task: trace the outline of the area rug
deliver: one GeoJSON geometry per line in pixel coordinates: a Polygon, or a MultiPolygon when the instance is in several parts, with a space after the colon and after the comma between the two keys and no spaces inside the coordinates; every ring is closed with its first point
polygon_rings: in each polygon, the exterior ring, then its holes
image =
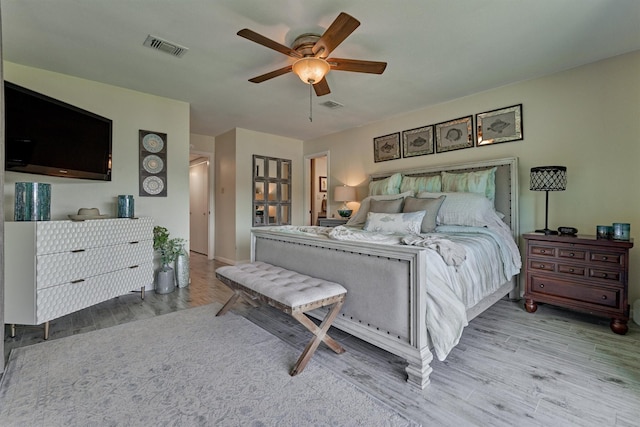
{"type": "Polygon", "coordinates": [[[257,426],[403,426],[416,424],[352,385],[312,359],[302,373],[293,378],[287,373],[304,348],[294,348],[242,317],[231,312],[221,317],[214,317],[220,305],[212,304],[13,350],[0,386],[0,426],[257,426]]]}

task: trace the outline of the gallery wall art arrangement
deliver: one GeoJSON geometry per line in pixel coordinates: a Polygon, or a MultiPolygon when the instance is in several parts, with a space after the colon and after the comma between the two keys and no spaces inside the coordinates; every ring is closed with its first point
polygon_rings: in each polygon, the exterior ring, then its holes
{"type": "Polygon", "coordinates": [[[506,142],[523,140],[522,104],[515,105],[475,114],[475,132],[473,115],[464,116],[453,120],[402,131],[402,135],[398,132],[374,138],[374,162],[378,162],[445,152],[506,142]]]}

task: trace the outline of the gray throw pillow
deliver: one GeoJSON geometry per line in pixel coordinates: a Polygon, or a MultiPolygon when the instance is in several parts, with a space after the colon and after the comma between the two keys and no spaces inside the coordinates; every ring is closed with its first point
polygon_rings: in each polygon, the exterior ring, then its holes
{"type": "Polygon", "coordinates": [[[428,233],[433,231],[436,227],[436,218],[439,210],[446,197],[444,195],[437,198],[421,198],[407,197],[404,201],[404,206],[402,212],[405,213],[420,211],[427,211],[423,219],[421,229],[421,233],[428,233]]]}
{"type": "Polygon", "coordinates": [[[371,200],[369,212],[380,213],[401,213],[402,211],[403,198],[399,198],[394,200],[371,200]]]}

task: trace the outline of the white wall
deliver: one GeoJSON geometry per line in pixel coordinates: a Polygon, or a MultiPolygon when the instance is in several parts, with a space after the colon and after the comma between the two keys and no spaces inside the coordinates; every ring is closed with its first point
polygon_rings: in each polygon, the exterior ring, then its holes
{"type": "Polygon", "coordinates": [[[215,186],[215,138],[210,136],[195,134],[191,133],[190,136],[190,153],[205,156],[209,158],[209,167],[208,171],[209,177],[209,225],[208,259],[214,259],[215,255],[215,196],[214,192],[215,186]]]}
{"type": "MultiPolygon", "coordinates": [[[[368,174],[373,172],[514,156],[519,157],[520,207],[520,231],[525,232],[544,227],[545,193],[529,191],[529,171],[534,166],[563,165],[568,167],[567,191],[549,193],[549,227],[574,226],[583,234],[595,234],[596,225],[617,222],[630,222],[632,239],[640,237],[640,200],[638,189],[640,182],[640,54],[638,51],[542,78],[502,87],[332,135],[305,142],[304,153],[308,154],[327,150],[331,152],[331,186],[345,184],[359,186],[359,200],[366,196],[368,174]],[[374,137],[453,119],[519,103],[523,103],[524,140],[424,156],[374,163],[372,150],[374,137]]],[[[640,246],[630,251],[630,302],[640,298],[640,246]]]]}
{"type": "Polygon", "coordinates": [[[122,194],[134,194],[136,216],[152,216],[157,224],[167,227],[173,237],[189,238],[189,190],[188,186],[189,158],[189,104],[104,84],[7,62],[4,62],[5,79],[17,84],[111,119],[113,123],[113,167],[111,182],[60,178],[12,172],[6,172],[4,190],[4,212],[7,220],[14,220],[14,206],[15,182],[26,181],[52,183],[51,220],[65,220],[68,214],[75,214],[80,207],[97,207],[100,212],[117,216],[117,195],[122,194]],[[167,133],[167,143],[168,197],[139,197],[138,171],[139,167],[138,133],[140,129],[167,133]]]}
{"type": "Polygon", "coordinates": [[[215,215],[215,258],[225,263],[234,264],[236,259],[236,170],[236,131],[232,130],[216,137],[215,146],[215,204],[216,208],[215,215]]]}
{"type": "Polygon", "coordinates": [[[250,257],[250,232],[253,222],[253,178],[252,164],[253,154],[292,160],[292,224],[301,224],[304,192],[303,181],[302,141],[285,137],[238,128],[216,137],[216,259],[229,263],[247,262],[250,257]]]}

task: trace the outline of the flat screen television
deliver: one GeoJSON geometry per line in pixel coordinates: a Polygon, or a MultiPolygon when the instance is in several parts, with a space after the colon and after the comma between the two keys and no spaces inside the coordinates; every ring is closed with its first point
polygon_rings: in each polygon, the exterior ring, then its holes
{"type": "Polygon", "coordinates": [[[64,177],[111,181],[112,130],[112,121],[106,118],[9,82],[5,82],[5,170],[19,172],[64,177]]]}

